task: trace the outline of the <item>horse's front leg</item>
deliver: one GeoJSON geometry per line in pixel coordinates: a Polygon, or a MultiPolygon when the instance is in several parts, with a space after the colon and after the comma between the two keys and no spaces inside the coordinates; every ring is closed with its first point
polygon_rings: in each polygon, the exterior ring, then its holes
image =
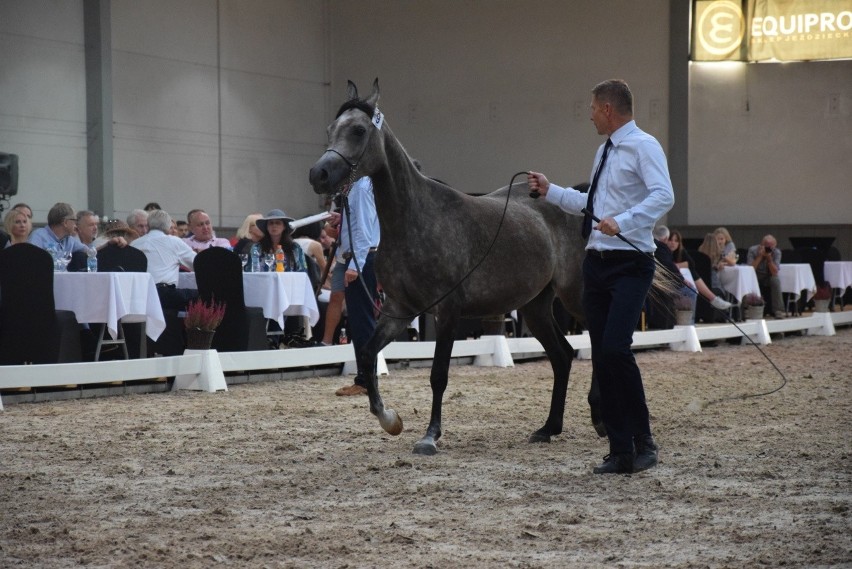
{"type": "Polygon", "coordinates": [[[455,336],[457,317],[446,317],[442,313],[436,322],[436,344],[430,378],[430,383],[432,391],[432,406],[430,420],[425,436],[416,443],[413,450],[414,454],[433,455],[437,453],[437,442],[441,436],[442,399],[448,383],[448,373],[455,336]]]}
{"type": "MultiPolygon", "coordinates": [[[[377,417],[382,428],[391,435],[399,435],[403,429],[403,423],[397,412],[392,409],[386,409],[378,389],[378,383],[376,371],[378,353],[407,327],[407,320],[403,320],[382,316],[379,320],[375,331],[372,337],[356,357],[359,372],[365,377],[371,413],[377,417]]],[[[386,305],[390,314],[404,313],[404,309],[386,305]]]]}

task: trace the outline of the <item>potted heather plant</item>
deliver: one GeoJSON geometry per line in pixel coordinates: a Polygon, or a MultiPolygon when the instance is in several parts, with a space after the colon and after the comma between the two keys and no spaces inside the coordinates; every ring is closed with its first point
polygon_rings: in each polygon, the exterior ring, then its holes
{"type": "Polygon", "coordinates": [[[674,306],[675,310],[676,324],[685,326],[692,325],[694,321],[694,307],[695,297],[687,294],[677,294],[674,298],[674,306]]]}
{"type": "Polygon", "coordinates": [[[814,304],[814,312],[829,312],[829,307],[832,294],[830,283],[824,282],[823,284],[819,285],[813,298],[814,304]]]}
{"type": "Polygon", "coordinates": [[[209,305],[199,298],[188,303],[184,320],[187,336],[187,349],[210,349],[215,331],[221,323],[225,314],[225,303],[216,303],[214,299],[209,305]]]}
{"type": "Polygon", "coordinates": [[[765,302],[761,295],[753,293],[750,293],[745,295],[742,302],[745,313],[745,318],[748,320],[759,319],[763,319],[763,315],[765,302]]]}

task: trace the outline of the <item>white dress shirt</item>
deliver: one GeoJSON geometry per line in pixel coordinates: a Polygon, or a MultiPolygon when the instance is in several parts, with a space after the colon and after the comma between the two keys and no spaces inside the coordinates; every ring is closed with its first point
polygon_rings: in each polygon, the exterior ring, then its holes
{"type": "Polygon", "coordinates": [[[131,245],[145,253],[148,261],[148,271],[158,285],[162,283],[177,285],[180,265],[192,271],[196,253],[179,237],[168,235],[157,229],[152,229],[147,234],[132,241],[131,245]]]}
{"type": "MultiPolygon", "coordinates": [[[[618,224],[622,235],[643,251],[651,253],[655,250],[652,234],[653,225],[674,205],[674,195],[665,155],[658,141],[637,127],[635,121],[630,121],[614,132],[610,138],[613,144],[599,178],[593,205],[594,215],[601,219],[612,216],[618,224]]],[[[586,207],[588,195],[571,188],[564,188],[551,183],[545,199],[569,213],[582,216],[581,210],[586,207]]],[[[633,250],[631,246],[614,236],[609,236],[593,229],[585,249],[608,250],[633,250]]],[[[595,155],[591,179],[603,153],[603,143],[595,155]]]]}

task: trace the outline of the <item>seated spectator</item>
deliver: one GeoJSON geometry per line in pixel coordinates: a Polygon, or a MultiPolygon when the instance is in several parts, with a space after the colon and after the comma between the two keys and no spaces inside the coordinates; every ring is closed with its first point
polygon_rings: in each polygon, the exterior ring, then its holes
{"type": "Polygon", "coordinates": [[[189,229],[193,236],[184,238],[184,242],[194,251],[199,252],[210,247],[222,247],[232,251],[230,243],[226,238],[216,238],[209,215],[201,209],[194,209],[189,212],[187,218],[189,229]]]}
{"type": "MultiPolygon", "coordinates": [[[[250,251],[258,251],[261,258],[266,254],[275,254],[279,246],[284,254],[284,271],[307,272],[307,267],[304,254],[301,248],[294,242],[289,224],[294,219],[289,217],[281,209],[273,209],[255,223],[263,234],[262,238],[251,246],[250,251]]],[[[275,270],[275,265],[269,270],[275,270]]]]}
{"type": "Polygon", "coordinates": [[[93,242],[95,248],[99,250],[109,243],[113,243],[122,246],[129,244],[139,236],[137,232],[129,227],[126,222],[119,220],[110,220],[106,225],[105,230],[103,235],[97,237],[93,242]]]}
{"type": "MultiPolygon", "coordinates": [[[[646,302],[647,323],[649,328],[660,329],[672,329],[675,322],[674,314],[675,308],[673,296],[657,292],[649,292],[646,302]]],[[[672,254],[667,244],[669,233],[667,226],[656,226],[653,231],[653,237],[656,248],[654,254],[656,261],[666,269],[670,276],[676,283],[679,288],[679,294],[688,294],[694,299],[694,292],[685,284],[685,280],[673,260],[672,254]]]]}
{"type": "Polygon", "coordinates": [[[768,290],[771,303],[769,309],[774,316],[779,319],[785,317],[783,298],[779,275],[782,253],[777,247],[777,241],[773,236],[768,234],[762,238],[761,244],[750,247],[747,256],[747,263],[755,269],[762,296],[767,297],[764,291],[768,290]]]}
{"type": "Polygon", "coordinates": [[[699,246],[698,251],[705,254],[710,258],[711,266],[711,289],[718,295],[723,294],[724,290],[721,284],[721,280],[719,274],[726,264],[722,259],[719,243],[714,233],[707,233],[701,245],[699,246]]]}
{"type": "Polygon", "coordinates": [[[324,272],[327,264],[325,254],[325,249],[321,241],[321,235],[323,231],[323,222],[316,222],[296,229],[293,233],[293,239],[302,249],[304,254],[315,261],[320,274],[315,277],[316,284],[320,284],[319,279],[324,272]]]}
{"type": "Polygon", "coordinates": [[[5,238],[0,238],[0,248],[7,247],[15,244],[27,242],[32,229],[32,224],[30,219],[24,210],[15,208],[11,208],[7,213],[4,219],[5,238]]]}
{"type": "Polygon", "coordinates": [[[258,213],[254,213],[247,216],[238,230],[233,241],[233,249],[236,254],[249,254],[251,245],[260,241],[263,236],[263,232],[257,227],[257,220],[264,216],[258,213]]]}
{"type": "Polygon", "coordinates": [[[33,216],[33,212],[31,207],[25,203],[21,202],[13,205],[11,209],[18,209],[24,211],[31,222],[33,216]]]}
{"type": "Polygon", "coordinates": [[[180,238],[167,234],[171,226],[171,216],[163,210],[154,210],[148,216],[149,233],[133,241],[131,245],[145,253],[148,261],[148,271],[152,276],[156,284],[162,307],[165,309],[184,310],[189,301],[198,297],[198,290],[177,288],[180,266],[192,271],[196,253],[180,238]]]}
{"type": "Polygon", "coordinates": [[[47,220],[48,226],[34,230],[30,235],[29,242],[43,249],[63,254],[67,254],[69,259],[71,254],[77,251],[86,251],[87,247],[74,235],[77,221],[75,211],[71,205],[61,202],[56,204],[49,210],[47,220]]]}
{"type": "Polygon", "coordinates": [[[149,213],[154,210],[160,210],[163,208],[156,202],[150,202],[144,206],[143,210],[147,213],[149,213]]]}
{"type": "Polygon", "coordinates": [[[682,244],[682,237],[679,231],[675,230],[670,230],[670,234],[668,242],[668,247],[672,252],[673,260],[678,267],[685,268],[689,270],[698,293],[710,302],[713,307],[722,310],[726,310],[730,308],[732,304],[718,296],[708,287],[696,270],[694,261],[682,244]]]}
{"type": "Polygon", "coordinates": [[[87,210],[83,210],[77,213],[77,237],[82,243],[88,247],[94,247],[94,243],[98,236],[99,226],[99,217],[93,212],[87,210]]]}
{"type": "Polygon", "coordinates": [[[720,251],[721,261],[725,266],[734,266],[737,262],[737,258],[736,247],[727,229],[723,227],[719,227],[713,233],[720,251]]]}
{"type": "Polygon", "coordinates": [[[127,216],[127,222],[128,226],[136,231],[139,236],[143,236],[147,233],[149,228],[147,219],[149,214],[144,210],[139,209],[135,209],[127,216]]]}
{"type": "Polygon", "coordinates": [[[184,238],[188,236],[189,231],[187,222],[183,220],[175,220],[174,223],[175,223],[176,231],[175,235],[181,238],[184,238]]]}

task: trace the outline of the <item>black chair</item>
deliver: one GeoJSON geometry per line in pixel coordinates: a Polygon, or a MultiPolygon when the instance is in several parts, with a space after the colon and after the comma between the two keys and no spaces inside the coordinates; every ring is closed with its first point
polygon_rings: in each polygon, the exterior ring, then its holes
{"type": "Polygon", "coordinates": [[[219,351],[251,351],[268,349],[262,307],[245,307],[242,264],[238,255],[221,247],[212,247],[199,252],[195,259],[194,264],[199,294],[199,298],[206,302],[226,303],[225,317],[214,335],[212,347],[219,351]]]}
{"type": "Polygon", "coordinates": [[[73,312],[55,309],[53,259],[49,253],[31,244],[25,243],[0,250],[0,330],[0,364],[9,365],[81,362],[82,358],[79,326],[73,312]]]}
{"type": "MultiPolygon", "coordinates": [[[[147,356],[147,345],[144,332],[144,324],[136,322],[128,323],[118,322],[117,339],[110,338],[105,325],[101,323],[94,354],[94,361],[100,361],[101,352],[104,345],[116,345],[121,348],[124,359],[130,359],[131,355],[137,358],[147,356]],[[128,339],[133,349],[131,354],[128,349],[128,339]],[[125,326],[129,327],[125,331],[125,326]]],[[[98,251],[98,272],[147,272],[147,258],[141,250],[129,246],[121,247],[113,244],[109,244],[98,251]]]]}
{"type": "Polygon", "coordinates": [[[800,254],[794,249],[782,249],[781,252],[782,255],[781,260],[782,263],[791,264],[798,264],[804,262],[800,254]]]}
{"type": "Polygon", "coordinates": [[[748,248],[736,248],[737,260],[737,264],[746,264],[747,262],[748,248]]]}
{"type": "Polygon", "coordinates": [[[130,246],[120,247],[113,244],[109,244],[99,250],[97,255],[99,272],[147,272],[147,258],[144,253],[140,250],[130,246]]]}

